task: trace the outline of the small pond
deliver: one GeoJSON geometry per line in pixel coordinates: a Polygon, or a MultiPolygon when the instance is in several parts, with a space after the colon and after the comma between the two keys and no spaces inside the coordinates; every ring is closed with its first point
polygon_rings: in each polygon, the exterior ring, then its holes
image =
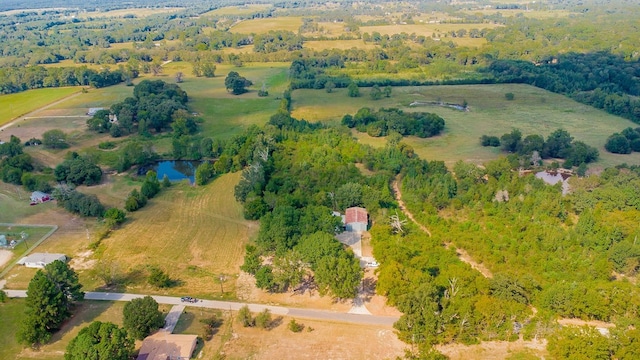
{"type": "Polygon", "coordinates": [[[196,168],[203,162],[199,161],[177,160],[175,161],[162,161],[139,169],[138,174],[143,176],[147,171],[151,170],[155,171],[159,180],[163,179],[165,175],[173,182],[181,181],[187,178],[192,185],[195,181],[194,177],[196,168]]]}
{"type": "Polygon", "coordinates": [[[571,175],[566,173],[557,172],[549,171],[541,171],[535,174],[535,176],[540,179],[541,179],[546,183],[550,185],[554,185],[560,182],[562,183],[562,194],[565,195],[570,192],[570,187],[568,183],[568,179],[569,179],[571,175]]]}

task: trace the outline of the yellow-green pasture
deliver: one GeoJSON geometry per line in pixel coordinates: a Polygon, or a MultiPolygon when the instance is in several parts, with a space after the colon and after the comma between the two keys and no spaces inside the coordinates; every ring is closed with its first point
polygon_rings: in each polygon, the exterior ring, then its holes
{"type": "MultiPolygon", "coordinates": [[[[603,149],[608,136],[625,128],[637,126],[630,121],[576,102],[564,96],[526,85],[507,84],[496,85],[427,86],[421,87],[394,87],[391,97],[375,101],[369,98],[369,88],[361,88],[361,96],[356,98],[347,97],[346,89],[336,89],[332,94],[322,90],[296,90],[293,94],[293,117],[336,124],[346,113],[353,114],[361,107],[397,107],[407,111],[419,111],[435,113],[443,117],[446,123],[444,132],[437,137],[424,139],[409,136],[404,141],[411,145],[421,157],[432,160],[443,160],[450,164],[458,160],[464,160],[479,163],[496,158],[502,154],[497,148],[480,147],[479,138],[483,134],[500,136],[518,127],[524,135],[539,134],[546,136],[558,128],[565,128],[574,138],[597,148],[600,152],[600,159],[594,166],[611,166],[623,163],[640,164],[640,154],[624,155],[610,154],[603,149]],[[431,102],[436,101],[461,104],[466,101],[471,111],[461,111],[439,106],[408,106],[415,101],[431,102]],[[515,100],[507,101],[504,94],[510,92],[515,95],[515,100]]],[[[372,138],[365,134],[353,132],[363,142],[382,147],[387,141],[383,138],[372,138]]]]}

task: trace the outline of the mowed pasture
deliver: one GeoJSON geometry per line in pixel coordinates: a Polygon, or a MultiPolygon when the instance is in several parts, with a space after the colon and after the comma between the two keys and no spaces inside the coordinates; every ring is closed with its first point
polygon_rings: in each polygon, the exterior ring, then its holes
{"type": "Polygon", "coordinates": [[[302,24],[302,17],[277,17],[275,18],[268,18],[245,20],[235,25],[228,30],[233,33],[250,34],[252,33],[257,34],[262,34],[267,33],[272,30],[283,30],[297,33],[298,30],[302,24]]]}
{"type": "MultiPolygon", "coordinates": [[[[482,163],[502,155],[498,148],[480,147],[479,138],[483,134],[500,136],[518,127],[524,135],[539,134],[546,136],[558,128],[564,128],[575,138],[599,149],[601,158],[594,166],[607,167],[623,163],[640,164],[640,154],[624,155],[610,154],[603,149],[608,136],[625,128],[638,126],[630,121],[579,103],[561,95],[552,93],[529,85],[502,84],[496,85],[434,86],[414,87],[394,87],[392,97],[374,101],[369,98],[369,88],[361,88],[361,96],[357,98],[348,97],[345,89],[338,89],[330,94],[322,90],[296,90],[293,94],[293,117],[337,124],[346,113],[353,114],[361,107],[397,107],[407,111],[418,111],[435,113],[443,117],[446,123],[444,132],[437,137],[425,139],[410,137],[403,140],[413,147],[418,155],[429,160],[443,160],[450,164],[460,160],[482,163]],[[412,101],[439,101],[461,104],[467,100],[470,111],[466,112],[438,106],[408,107],[412,101]],[[515,94],[515,100],[507,101],[504,95],[509,92],[515,94]]],[[[375,146],[385,146],[386,138],[374,138],[354,131],[354,135],[362,142],[375,146]]]]}
{"type": "MultiPolygon", "coordinates": [[[[0,108],[4,110],[0,114],[0,126],[1,126],[19,117],[32,112],[45,106],[65,98],[66,97],[81,91],[81,87],[64,87],[60,88],[49,88],[30,90],[14,94],[0,95],[0,108]]],[[[4,136],[4,134],[0,138],[1,140],[4,136]]]]}
{"type": "Polygon", "coordinates": [[[234,292],[234,280],[231,275],[238,273],[244,254],[244,246],[254,234],[258,227],[257,223],[244,220],[242,213],[242,207],[234,198],[234,188],[240,177],[240,173],[221,175],[209,185],[194,187],[184,183],[176,184],[169,189],[162,192],[142,209],[129,215],[130,220],[104,240],[98,252],[100,258],[115,262],[125,271],[140,276],[131,276],[140,279],[129,284],[127,291],[142,293],[166,293],[176,295],[188,294],[199,297],[207,297],[220,296],[220,287],[214,280],[216,275],[224,273],[230,275],[229,281],[224,286],[227,297],[234,292]],[[148,266],[157,266],[169,274],[171,278],[178,280],[178,286],[166,290],[160,290],[147,285],[145,278],[148,266]]]}
{"type": "Polygon", "coordinates": [[[229,6],[216,9],[205,13],[200,16],[235,16],[250,15],[254,13],[264,11],[269,9],[273,6],[269,4],[247,4],[239,6],[229,6]]]}

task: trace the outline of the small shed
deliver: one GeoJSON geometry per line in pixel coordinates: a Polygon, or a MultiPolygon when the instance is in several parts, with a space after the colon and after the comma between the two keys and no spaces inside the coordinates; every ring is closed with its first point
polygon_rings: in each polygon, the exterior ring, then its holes
{"type": "Polygon", "coordinates": [[[26,257],[24,257],[18,261],[18,265],[24,265],[29,268],[43,268],[47,265],[57,260],[64,261],[66,262],[67,258],[64,254],[48,253],[33,253],[26,257]]]}
{"type": "Polygon", "coordinates": [[[367,230],[368,224],[368,214],[366,209],[359,207],[352,207],[345,210],[345,225],[347,231],[358,232],[362,232],[367,230]]]}
{"type": "Polygon", "coordinates": [[[38,191],[34,191],[31,195],[30,199],[32,203],[43,203],[48,201],[51,200],[51,196],[48,194],[38,191]]]}

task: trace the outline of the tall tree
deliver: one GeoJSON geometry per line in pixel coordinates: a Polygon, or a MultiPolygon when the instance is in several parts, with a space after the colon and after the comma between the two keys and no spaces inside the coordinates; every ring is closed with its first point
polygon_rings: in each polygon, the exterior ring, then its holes
{"type": "Polygon", "coordinates": [[[134,299],[126,304],[125,305],[123,310],[124,322],[124,326],[131,336],[136,339],[141,340],[163,325],[164,321],[162,313],[158,310],[158,303],[150,296],[145,296],[147,297],[134,299]]]}
{"type": "Polygon", "coordinates": [[[39,270],[32,279],[27,290],[26,309],[27,318],[21,326],[17,334],[18,340],[23,343],[34,346],[45,343],[51,338],[51,334],[59,328],[63,321],[70,317],[73,303],[82,299],[84,295],[80,290],[81,286],[78,282],[77,274],[65,263],[58,260],[46,266],[44,270],[39,270]]]}

